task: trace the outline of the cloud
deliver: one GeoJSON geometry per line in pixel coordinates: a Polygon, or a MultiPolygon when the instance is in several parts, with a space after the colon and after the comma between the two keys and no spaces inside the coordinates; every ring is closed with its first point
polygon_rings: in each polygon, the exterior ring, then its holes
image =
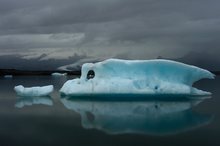
{"type": "Polygon", "coordinates": [[[9,54],[14,52],[22,54],[23,53],[30,56],[34,54],[51,54],[51,58],[59,58],[71,56],[73,53],[84,54],[98,58],[102,57],[106,58],[120,54],[126,54],[125,58],[144,59],[156,58],[158,56],[162,56],[176,58],[183,56],[192,51],[212,54],[213,57],[220,60],[216,54],[220,54],[220,40],[220,19],[219,0],[187,0],[183,1],[171,0],[115,0],[40,0],[0,0],[0,50],[9,54]]]}

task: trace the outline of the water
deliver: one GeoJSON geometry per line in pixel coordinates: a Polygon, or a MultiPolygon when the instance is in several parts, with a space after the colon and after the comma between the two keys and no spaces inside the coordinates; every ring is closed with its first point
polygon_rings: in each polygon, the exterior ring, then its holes
{"type": "Polygon", "coordinates": [[[217,76],[215,80],[203,80],[195,84],[196,87],[213,93],[212,98],[196,100],[151,100],[126,101],[96,100],[90,101],[89,99],[85,100],[61,97],[58,91],[67,79],[75,78],[74,76],[64,77],[59,77],[55,78],[50,76],[31,76],[25,77],[4,78],[0,78],[0,146],[37,145],[51,145],[55,146],[66,145],[82,145],[117,146],[125,145],[129,146],[140,145],[167,145],[172,146],[176,145],[180,146],[211,145],[220,145],[220,112],[219,107],[220,101],[219,97],[220,93],[219,87],[220,77],[217,76]],[[24,98],[16,97],[13,87],[20,84],[27,86],[41,86],[51,84],[55,85],[55,91],[50,97],[32,98],[24,98]]]}

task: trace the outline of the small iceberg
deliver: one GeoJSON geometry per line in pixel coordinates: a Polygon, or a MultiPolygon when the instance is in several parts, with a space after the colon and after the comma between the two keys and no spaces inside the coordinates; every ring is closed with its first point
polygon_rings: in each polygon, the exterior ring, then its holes
{"type": "Polygon", "coordinates": [[[38,98],[32,97],[17,97],[17,101],[16,102],[15,107],[20,108],[21,108],[25,106],[29,106],[42,104],[43,105],[52,106],[53,104],[53,102],[50,96],[43,96],[39,97],[36,97],[38,98]]]}
{"type": "Polygon", "coordinates": [[[4,78],[13,78],[13,75],[4,75],[4,78]]]}
{"type": "Polygon", "coordinates": [[[203,78],[214,79],[214,74],[206,70],[193,66],[174,61],[161,59],[151,60],[127,60],[113,59],[109,59],[102,62],[94,63],[87,63],[83,64],[82,69],[82,74],[80,78],[75,79],[67,81],[63,86],[60,91],[62,95],[67,96],[104,95],[112,94],[121,96],[122,94],[147,95],[197,95],[202,96],[212,94],[209,92],[203,91],[192,87],[193,83],[203,78]]]}
{"type": "Polygon", "coordinates": [[[33,87],[25,87],[21,85],[17,86],[15,86],[14,89],[16,92],[18,96],[33,97],[47,96],[51,93],[52,93],[54,88],[53,85],[44,86],[40,87],[41,86],[33,87]]]}
{"type": "Polygon", "coordinates": [[[66,75],[68,74],[66,73],[60,73],[57,72],[50,74],[55,77],[67,76],[66,75]]]}

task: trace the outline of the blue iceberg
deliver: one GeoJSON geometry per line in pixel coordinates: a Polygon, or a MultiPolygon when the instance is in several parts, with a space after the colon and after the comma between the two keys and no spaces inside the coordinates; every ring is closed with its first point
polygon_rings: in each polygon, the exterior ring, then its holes
{"type": "Polygon", "coordinates": [[[34,97],[47,96],[51,93],[52,93],[54,88],[53,85],[49,85],[40,87],[41,86],[31,87],[25,87],[21,85],[17,85],[19,86],[15,86],[14,89],[16,92],[18,96],[29,97],[34,97]]]}
{"type": "Polygon", "coordinates": [[[82,74],[80,78],[75,79],[67,81],[63,86],[60,91],[61,95],[70,96],[76,96],[112,94],[132,94],[155,95],[165,94],[172,95],[209,95],[212,93],[196,89],[197,88],[192,87],[193,83],[204,78],[213,79],[215,75],[206,70],[193,66],[169,60],[158,59],[154,60],[127,60],[113,59],[109,59],[102,62],[94,63],[89,63],[83,64],[82,69],[82,74]]]}

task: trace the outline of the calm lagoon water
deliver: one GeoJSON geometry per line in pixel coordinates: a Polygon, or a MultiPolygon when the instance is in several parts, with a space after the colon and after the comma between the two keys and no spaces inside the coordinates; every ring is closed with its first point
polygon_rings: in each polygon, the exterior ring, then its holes
{"type": "Polygon", "coordinates": [[[106,146],[119,146],[124,145],[128,146],[165,145],[172,146],[176,145],[180,146],[211,145],[220,145],[220,78],[218,75],[215,80],[201,80],[194,85],[199,88],[213,93],[212,97],[207,99],[175,100],[163,100],[159,99],[155,100],[119,101],[103,100],[84,100],[64,97],[60,97],[59,90],[65,81],[76,77],[72,76],[64,77],[40,76],[18,76],[11,78],[0,78],[0,146],[37,145],[54,145],[52,146],[70,145],[81,146],[79,145],[106,146]],[[51,84],[55,85],[55,91],[50,97],[30,98],[25,98],[17,97],[13,89],[15,85],[20,84],[27,86],[41,86],[51,84]]]}

